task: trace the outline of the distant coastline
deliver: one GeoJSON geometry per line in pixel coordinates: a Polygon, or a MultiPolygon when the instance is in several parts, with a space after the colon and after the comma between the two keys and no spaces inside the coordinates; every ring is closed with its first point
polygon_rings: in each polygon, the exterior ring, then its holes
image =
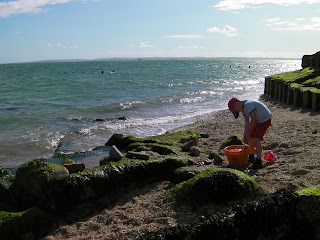
{"type": "Polygon", "coordinates": [[[42,60],[32,61],[20,62],[16,62],[0,63],[1,64],[14,64],[35,63],[45,63],[66,62],[85,62],[106,61],[141,61],[160,60],[224,60],[222,59],[231,60],[243,59],[254,60],[256,59],[261,60],[265,59],[276,60],[299,60],[302,58],[282,58],[272,57],[274,58],[268,57],[133,57],[131,58],[106,58],[84,59],[70,59],[42,60]]]}

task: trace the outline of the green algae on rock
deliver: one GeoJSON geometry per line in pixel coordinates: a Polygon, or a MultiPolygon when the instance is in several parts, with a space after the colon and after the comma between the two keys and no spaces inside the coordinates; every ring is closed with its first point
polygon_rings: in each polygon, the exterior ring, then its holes
{"type": "Polygon", "coordinates": [[[313,187],[307,187],[309,188],[305,188],[298,191],[297,192],[299,195],[299,203],[298,207],[301,215],[305,215],[303,216],[310,221],[320,221],[320,189],[313,187]]]}
{"type": "Polygon", "coordinates": [[[223,142],[219,148],[221,150],[228,146],[233,145],[243,145],[243,136],[239,135],[233,135],[228,138],[228,139],[223,142]]]}
{"type": "Polygon", "coordinates": [[[13,239],[11,240],[20,239],[38,239],[44,234],[55,229],[58,225],[59,217],[58,217],[39,208],[33,207],[21,212],[10,212],[0,211],[0,233],[1,239],[13,239]],[[23,236],[26,235],[26,237],[23,236]]]}
{"type": "Polygon", "coordinates": [[[257,184],[253,178],[246,174],[240,171],[234,169],[222,168],[211,168],[201,172],[190,179],[177,185],[170,190],[170,195],[175,198],[178,202],[199,203],[208,203],[212,202],[217,203],[226,203],[233,200],[240,200],[241,198],[253,196],[256,192],[257,184]]]}
{"type": "Polygon", "coordinates": [[[9,189],[11,186],[15,177],[14,172],[11,168],[5,168],[0,166],[0,201],[5,201],[6,203],[9,199],[9,189]]]}
{"type": "Polygon", "coordinates": [[[320,107],[320,67],[307,67],[302,69],[290,72],[287,72],[265,77],[265,84],[264,95],[286,102],[291,105],[292,104],[296,107],[310,108],[314,111],[317,111],[320,107]]]}
{"type": "Polygon", "coordinates": [[[60,165],[53,163],[45,162],[45,159],[36,159],[26,163],[22,165],[17,169],[16,176],[14,180],[13,189],[13,198],[17,205],[19,209],[24,209],[35,206],[33,205],[44,198],[45,194],[53,181],[55,181],[54,176],[55,171],[60,165]]]}

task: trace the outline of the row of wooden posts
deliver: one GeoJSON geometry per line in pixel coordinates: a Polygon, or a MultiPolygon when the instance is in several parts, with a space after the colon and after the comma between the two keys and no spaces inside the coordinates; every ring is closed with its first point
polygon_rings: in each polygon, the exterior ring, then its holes
{"type": "Polygon", "coordinates": [[[316,92],[313,92],[309,90],[305,90],[302,88],[294,88],[289,85],[291,84],[278,80],[271,79],[267,77],[265,79],[265,85],[264,94],[272,98],[285,102],[290,105],[294,105],[296,107],[308,108],[312,108],[313,111],[317,111],[320,107],[320,93],[316,92]]]}

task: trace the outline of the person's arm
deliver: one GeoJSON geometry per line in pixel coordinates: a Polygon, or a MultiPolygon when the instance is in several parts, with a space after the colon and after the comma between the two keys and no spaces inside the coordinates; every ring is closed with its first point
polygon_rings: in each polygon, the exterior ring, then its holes
{"type": "Polygon", "coordinates": [[[256,122],[256,117],[255,110],[254,110],[250,113],[249,117],[247,116],[245,116],[245,124],[244,139],[243,139],[245,143],[247,143],[249,139],[251,131],[253,128],[256,122]]]}

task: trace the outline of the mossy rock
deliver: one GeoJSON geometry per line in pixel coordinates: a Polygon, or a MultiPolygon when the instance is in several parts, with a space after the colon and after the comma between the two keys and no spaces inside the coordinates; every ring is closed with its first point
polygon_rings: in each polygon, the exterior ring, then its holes
{"type": "Polygon", "coordinates": [[[110,146],[115,145],[117,148],[122,149],[126,149],[128,146],[129,145],[136,142],[142,142],[143,140],[144,139],[134,137],[132,136],[125,136],[121,134],[115,134],[111,136],[111,137],[106,144],[106,145],[110,146]]]}
{"type": "Polygon", "coordinates": [[[29,208],[33,206],[39,202],[44,197],[44,193],[47,192],[51,182],[55,181],[54,176],[55,171],[60,165],[53,163],[49,163],[42,159],[35,159],[24,164],[20,166],[17,170],[16,175],[13,186],[13,196],[19,209],[24,209],[29,208]]]}
{"type": "Polygon", "coordinates": [[[6,203],[9,199],[9,194],[10,196],[9,189],[11,186],[15,177],[14,171],[10,168],[5,168],[0,166],[0,201],[5,201],[6,203]]]}
{"type": "Polygon", "coordinates": [[[168,145],[179,145],[179,146],[183,143],[193,140],[195,144],[193,145],[196,145],[198,141],[198,135],[197,131],[193,129],[189,129],[189,130],[180,131],[176,132],[168,133],[161,135],[157,136],[153,136],[146,139],[148,141],[152,140],[153,141],[163,144],[168,145]]]}
{"type": "Polygon", "coordinates": [[[320,189],[313,187],[307,187],[309,188],[305,188],[298,191],[297,192],[299,195],[299,203],[298,208],[301,214],[307,216],[307,218],[311,220],[311,219],[315,220],[316,219],[320,221],[320,189]]]}
{"type": "Polygon", "coordinates": [[[125,149],[128,151],[135,151],[139,148],[137,147],[143,146],[149,149],[151,150],[149,151],[155,152],[161,155],[165,155],[176,154],[178,153],[178,147],[175,147],[175,146],[158,143],[148,143],[142,142],[144,143],[138,142],[134,142],[136,143],[132,143],[125,149]]]}
{"type": "Polygon", "coordinates": [[[75,162],[70,158],[67,158],[62,161],[61,165],[66,164],[71,164],[75,162]]]}
{"type": "Polygon", "coordinates": [[[39,208],[33,207],[25,211],[19,212],[10,212],[0,211],[0,233],[1,239],[15,240],[16,239],[38,239],[58,227],[59,218],[39,208]]]}
{"type": "Polygon", "coordinates": [[[23,165],[18,169],[16,178],[13,185],[14,199],[18,208],[23,210],[33,206],[40,206],[46,209],[62,211],[69,208],[71,206],[79,204],[89,200],[98,198],[106,194],[113,195],[113,198],[122,196],[123,192],[130,190],[136,185],[142,185],[156,181],[170,179],[175,169],[189,164],[188,159],[182,156],[151,156],[149,161],[125,158],[116,162],[110,162],[104,166],[90,168],[86,169],[82,172],[70,174],[67,178],[60,180],[54,179],[54,172],[60,165],[46,162],[39,160],[34,160],[23,165]]]}
{"type": "Polygon", "coordinates": [[[256,190],[257,184],[253,178],[246,174],[240,171],[234,169],[212,168],[203,171],[192,178],[173,187],[170,191],[171,196],[175,198],[179,202],[184,203],[182,202],[189,203],[192,205],[210,203],[219,203],[217,204],[225,203],[229,201],[238,200],[248,197],[253,196],[256,190]]]}
{"type": "Polygon", "coordinates": [[[222,143],[219,149],[221,150],[228,146],[233,145],[243,145],[243,136],[239,135],[233,135],[231,136],[226,140],[222,143]]]}

